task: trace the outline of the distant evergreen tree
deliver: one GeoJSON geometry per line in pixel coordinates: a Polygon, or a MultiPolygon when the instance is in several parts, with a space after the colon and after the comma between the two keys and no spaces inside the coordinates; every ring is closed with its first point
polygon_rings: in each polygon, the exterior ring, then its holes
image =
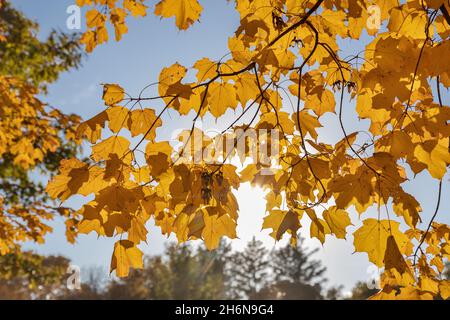
{"type": "Polygon", "coordinates": [[[321,285],[327,281],[324,275],[326,269],[319,260],[314,260],[311,258],[319,249],[315,249],[311,250],[306,248],[303,244],[303,239],[299,239],[296,246],[294,247],[289,244],[277,250],[272,253],[272,266],[276,281],[281,281],[285,280],[296,283],[302,283],[312,285],[321,285]]]}
{"type": "Polygon", "coordinates": [[[274,275],[274,282],[262,290],[257,297],[263,299],[315,300],[323,298],[321,293],[323,284],[327,281],[324,275],[326,269],[319,260],[310,259],[319,249],[309,250],[303,246],[303,240],[299,239],[296,246],[287,245],[273,252],[271,256],[272,257],[270,265],[274,275]]]}
{"type": "Polygon", "coordinates": [[[267,249],[264,247],[262,242],[253,238],[247,245],[243,251],[234,253],[231,258],[227,268],[227,272],[229,275],[229,297],[233,299],[238,299],[255,298],[260,290],[266,286],[269,282],[270,268],[269,258],[267,254],[267,249]]]}

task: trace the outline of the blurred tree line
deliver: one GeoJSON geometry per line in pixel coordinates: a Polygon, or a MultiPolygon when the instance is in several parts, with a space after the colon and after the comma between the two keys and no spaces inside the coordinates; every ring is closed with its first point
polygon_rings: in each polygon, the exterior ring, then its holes
{"type": "MultiPolygon", "coordinates": [[[[325,286],[327,280],[325,276],[326,269],[319,260],[314,259],[315,250],[307,249],[300,241],[296,248],[289,245],[269,252],[260,241],[252,239],[242,251],[234,251],[224,241],[216,251],[209,251],[200,246],[169,244],[162,255],[146,256],[143,270],[133,270],[127,278],[119,279],[107,277],[105,272],[99,268],[82,269],[80,289],[68,290],[67,282],[71,274],[67,272],[71,261],[61,256],[42,256],[29,252],[21,252],[0,256],[0,299],[64,299],[76,300],[107,299],[111,300],[178,299],[182,300],[201,299],[280,299],[298,300],[351,299],[359,300],[366,299],[378,291],[374,289],[369,289],[365,282],[357,282],[350,295],[344,296],[341,285],[329,288],[325,286]]],[[[450,263],[442,276],[450,280],[450,263]]]]}
{"type": "Polygon", "coordinates": [[[318,260],[312,259],[317,250],[309,250],[300,244],[296,248],[289,245],[269,252],[260,241],[252,239],[242,251],[233,251],[230,245],[223,242],[217,250],[209,251],[201,246],[197,247],[187,244],[180,245],[172,244],[167,246],[163,255],[145,257],[144,270],[134,270],[127,278],[105,281],[105,273],[93,268],[81,273],[82,286],[79,290],[67,290],[69,260],[62,257],[45,257],[29,252],[10,254],[0,257],[0,299],[216,299],[340,299],[340,288],[325,289],[324,285],[327,280],[324,276],[326,269],[318,260]]]}

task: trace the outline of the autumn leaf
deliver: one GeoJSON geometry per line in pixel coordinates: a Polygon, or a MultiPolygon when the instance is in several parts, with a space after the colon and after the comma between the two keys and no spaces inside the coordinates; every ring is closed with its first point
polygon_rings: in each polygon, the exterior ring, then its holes
{"type": "Polygon", "coordinates": [[[211,83],[208,93],[209,95],[208,100],[209,106],[209,110],[214,117],[218,117],[224,114],[228,108],[235,109],[237,105],[236,94],[236,90],[232,85],[228,83],[223,82],[221,83],[211,83]]]}
{"type": "Polygon", "coordinates": [[[169,18],[175,16],[176,21],[176,25],[180,30],[184,30],[190,27],[194,22],[198,20],[203,9],[197,0],[161,0],[155,7],[155,15],[157,15],[165,18],[169,18]]]}
{"type": "Polygon", "coordinates": [[[397,244],[399,249],[402,254],[409,254],[410,252],[409,240],[399,229],[399,223],[395,221],[385,220],[380,220],[369,218],[363,221],[363,226],[354,232],[354,241],[355,251],[360,252],[367,252],[370,261],[379,267],[383,266],[384,259],[388,237],[392,236],[397,244]]]}
{"type": "Polygon", "coordinates": [[[147,139],[152,140],[156,137],[156,129],[162,125],[162,121],[156,116],[154,110],[146,108],[142,110],[135,110],[131,112],[131,122],[130,131],[133,137],[142,134],[144,134],[147,139]]]}
{"type": "Polygon", "coordinates": [[[129,268],[143,268],[143,263],[142,259],[143,253],[136,247],[132,241],[126,240],[121,240],[115,243],[114,250],[111,262],[110,271],[116,271],[116,275],[119,277],[127,277],[129,273],[129,268]]]}
{"type": "Polygon", "coordinates": [[[351,223],[348,213],[344,210],[338,209],[334,206],[329,208],[323,212],[323,217],[329,227],[331,231],[336,237],[341,239],[345,239],[347,233],[346,229],[351,223]]]}
{"type": "Polygon", "coordinates": [[[292,236],[296,236],[297,231],[300,227],[300,217],[297,213],[290,210],[289,211],[277,210],[273,210],[269,212],[269,215],[264,218],[263,229],[273,229],[271,236],[276,240],[280,240],[285,233],[289,231],[292,236]]]}
{"type": "Polygon", "coordinates": [[[113,106],[122,101],[124,98],[125,93],[123,88],[116,84],[104,84],[103,93],[103,99],[106,105],[111,106],[113,106]]]}
{"type": "Polygon", "coordinates": [[[129,154],[129,150],[130,142],[126,138],[119,136],[113,136],[105,140],[104,140],[92,147],[92,157],[95,161],[106,160],[110,159],[112,155],[116,155],[120,158],[125,157],[129,161],[131,161],[131,154],[129,154]]]}

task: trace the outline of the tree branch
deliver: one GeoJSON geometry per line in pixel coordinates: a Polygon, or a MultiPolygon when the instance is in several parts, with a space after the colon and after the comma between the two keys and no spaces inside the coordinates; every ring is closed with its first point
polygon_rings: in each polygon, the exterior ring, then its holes
{"type": "Polygon", "coordinates": [[[446,7],[445,8],[445,4],[442,4],[440,8],[439,8],[443,15],[443,16],[445,19],[448,25],[450,25],[450,15],[446,7]]]}

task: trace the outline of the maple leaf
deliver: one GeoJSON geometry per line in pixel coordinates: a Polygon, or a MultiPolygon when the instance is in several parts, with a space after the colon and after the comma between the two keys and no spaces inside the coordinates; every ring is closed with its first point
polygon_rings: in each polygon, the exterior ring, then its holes
{"type": "Polygon", "coordinates": [[[126,240],[120,240],[115,243],[113,256],[111,261],[110,272],[115,270],[118,277],[128,277],[130,267],[135,268],[143,268],[143,263],[142,259],[143,253],[136,247],[132,241],[126,240]]]}
{"type": "Polygon", "coordinates": [[[117,133],[124,127],[129,127],[129,110],[126,108],[119,106],[115,106],[107,109],[106,112],[108,116],[109,124],[109,128],[112,132],[117,133]]]}
{"type": "Polygon", "coordinates": [[[263,229],[273,229],[271,236],[276,240],[280,240],[284,234],[289,231],[292,236],[296,236],[297,231],[300,227],[300,220],[301,216],[297,213],[293,211],[289,210],[271,210],[268,216],[264,218],[263,229]]]}
{"type": "Polygon", "coordinates": [[[234,109],[237,107],[236,92],[235,88],[230,84],[225,82],[219,83],[214,82],[210,86],[208,93],[209,110],[214,117],[219,117],[225,113],[228,108],[234,109]]]}
{"type": "Polygon", "coordinates": [[[347,233],[346,229],[351,223],[348,213],[345,211],[337,208],[334,206],[329,208],[323,212],[323,217],[329,227],[331,231],[336,237],[341,239],[345,239],[347,233]]]}
{"type": "Polygon", "coordinates": [[[441,179],[446,172],[446,168],[450,162],[450,154],[448,150],[449,140],[448,138],[437,141],[428,141],[415,147],[414,154],[419,161],[427,165],[429,171],[432,176],[437,179],[441,179]]]}
{"type": "Polygon", "coordinates": [[[142,3],[144,1],[140,0],[124,0],[123,5],[123,7],[130,11],[133,16],[145,16],[147,7],[142,3]]]}
{"type": "Polygon", "coordinates": [[[111,106],[112,106],[122,101],[124,98],[125,93],[123,88],[116,84],[104,84],[103,95],[103,99],[106,105],[111,106]]]}
{"type": "Polygon", "coordinates": [[[196,76],[198,81],[202,82],[213,78],[217,75],[217,64],[206,57],[200,60],[199,60],[195,63],[193,67],[198,70],[197,74],[196,76]]]}
{"type": "Polygon", "coordinates": [[[222,236],[226,236],[231,239],[237,238],[236,231],[236,222],[231,219],[228,215],[211,215],[207,212],[204,212],[203,216],[203,220],[204,226],[202,232],[202,238],[204,239],[206,247],[210,250],[218,247],[220,240],[222,236]]]}
{"type": "Polygon", "coordinates": [[[369,218],[363,221],[363,226],[354,232],[354,241],[355,251],[360,252],[366,252],[371,262],[380,267],[384,265],[384,258],[385,256],[388,237],[392,236],[395,241],[398,245],[399,249],[402,254],[410,254],[409,240],[399,229],[399,223],[395,221],[385,220],[380,220],[369,218]]]}
{"type": "Polygon", "coordinates": [[[190,27],[194,22],[198,20],[203,9],[197,0],[161,0],[155,7],[155,15],[161,16],[167,18],[175,16],[176,21],[176,25],[180,30],[184,30],[190,27]]]}
{"type": "Polygon", "coordinates": [[[148,108],[141,110],[135,110],[131,112],[131,120],[130,131],[133,137],[142,134],[144,134],[147,139],[152,140],[156,137],[156,129],[162,125],[162,120],[156,117],[154,110],[148,108]]]}
{"type": "Polygon", "coordinates": [[[129,151],[130,142],[126,138],[119,136],[113,136],[99,143],[92,147],[92,157],[95,161],[106,160],[110,159],[113,154],[117,155],[119,157],[125,157],[130,162],[132,157],[129,151]]]}

